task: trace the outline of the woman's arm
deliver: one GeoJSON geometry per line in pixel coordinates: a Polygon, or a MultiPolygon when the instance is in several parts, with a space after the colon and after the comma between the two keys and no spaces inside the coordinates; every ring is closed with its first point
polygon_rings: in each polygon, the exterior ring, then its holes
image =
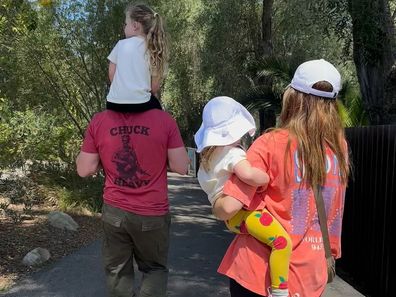
{"type": "Polygon", "coordinates": [[[267,173],[257,168],[251,166],[251,164],[246,160],[242,160],[235,165],[233,170],[237,177],[244,182],[252,186],[265,186],[267,185],[269,181],[269,177],[267,173]]]}
{"type": "Polygon", "coordinates": [[[222,220],[227,220],[233,217],[238,211],[242,209],[243,205],[243,203],[236,199],[230,196],[222,196],[216,200],[214,205],[213,206],[213,214],[218,218],[222,220]]]}

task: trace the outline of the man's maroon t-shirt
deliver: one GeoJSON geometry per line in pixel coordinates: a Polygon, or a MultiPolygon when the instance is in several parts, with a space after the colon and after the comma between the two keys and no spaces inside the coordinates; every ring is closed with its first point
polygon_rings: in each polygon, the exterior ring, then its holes
{"type": "Polygon", "coordinates": [[[104,202],[112,206],[141,215],[163,215],[169,211],[169,205],[167,193],[167,153],[168,149],[183,147],[184,145],[176,122],[169,114],[161,110],[155,109],[140,113],[120,113],[108,110],[96,114],[89,123],[81,150],[87,153],[98,153],[105,173],[104,202]]]}

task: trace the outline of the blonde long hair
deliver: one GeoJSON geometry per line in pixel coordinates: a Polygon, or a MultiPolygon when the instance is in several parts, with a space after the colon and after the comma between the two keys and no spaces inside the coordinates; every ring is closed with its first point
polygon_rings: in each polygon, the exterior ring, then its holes
{"type": "Polygon", "coordinates": [[[146,36],[147,47],[150,58],[150,68],[152,76],[158,76],[162,80],[165,76],[168,60],[168,43],[166,33],[164,27],[164,22],[162,17],[158,13],[153,11],[150,7],[144,4],[129,4],[125,11],[126,16],[132,20],[138,22],[142,25],[143,31],[146,36]]]}
{"type": "Polygon", "coordinates": [[[206,172],[210,171],[210,160],[217,147],[218,146],[210,146],[205,148],[204,148],[200,154],[200,164],[206,172]]]}
{"type": "MultiPolygon", "coordinates": [[[[349,168],[344,128],[338,113],[338,106],[335,99],[329,99],[303,93],[289,87],[285,92],[283,96],[283,105],[280,117],[280,123],[279,128],[288,130],[290,134],[285,155],[285,168],[290,158],[290,149],[292,138],[296,138],[298,143],[297,149],[299,161],[299,164],[303,164],[302,176],[303,182],[308,185],[324,185],[326,179],[325,156],[325,144],[333,151],[337,158],[340,170],[340,178],[342,183],[346,185],[349,174],[349,168]]],[[[312,85],[316,89],[331,92],[333,87],[327,82],[323,81],[312,85]]]]}

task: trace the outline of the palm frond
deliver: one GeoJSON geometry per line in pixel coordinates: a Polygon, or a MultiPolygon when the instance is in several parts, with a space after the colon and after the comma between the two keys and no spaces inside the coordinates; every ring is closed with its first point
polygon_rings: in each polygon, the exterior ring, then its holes
{"type": "Polygon", "coordinates": [[[250,110],[257,110],[263,108],[263,109],[270,108],[275,109],[275,110],[280,108],[280,102],[279,97],[270,87],[266,86],[254,86],[246,91],[239,99],[239,102],[250,110]]]}
{"type": "Polygon", "coordinates": [[[282,93],[284,89],[290,82],[293,76],[295,71],[300,64],[305,60],[304,57],[295,55],[291,56],[277,56],[273,55],[265,58],[260,61],[257,66],[257,74],[256,81],[260,82],[264,82],[269,81],[278,93],[282,93]]]}
{"type": "MultiPolygon", "coordinates": [[[[344,117],[346,127],[353,127],[360,126],[368,124],[367,116],[363,105],[358,86],[354,84],[348,80],[343,81],[343,85],[338,97],[342,103],[342,107],[340,109],[340,113],[347,113],[348,121],[344,117]]],[[[343,115],[341,114],[341,118],[343,115]]]]}
{"type": "Polygon", "coordinates": [[[338,109],[341,120],[343,123],[345,127],[352,127],[353,125],[353,120],[352,120],[350,112],[347,108],[343,103],[342,101],[337,101],[338,109]]]}

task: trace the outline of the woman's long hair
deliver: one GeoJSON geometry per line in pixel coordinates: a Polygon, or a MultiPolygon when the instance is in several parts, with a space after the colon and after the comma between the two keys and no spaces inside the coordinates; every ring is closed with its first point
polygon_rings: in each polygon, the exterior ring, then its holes
{"type": "Polygon", "coordinates": [[[161,81],[165,76],[167,70],[168,56],[168,43],[166,33],[164,27],[164,22],[162,17],[148,6],[144,4],[131,4],[127,6],[125,13],[127,17],[131,17],[131,20],[139,22],[143,26],[143,31],[146,36],[147,47],[150,58],[150,65],[151,75],[159,77],[161,81]]]}
{"type": "MultiPolygon", "coordinates": [[[[303,93],[289,87],[285,92],[283,96],[283,105],[280,117],[280,123],[279,128],[289,130],[289,138],[285,155],[285,169],[290,159],[290,149],[292,138],[296,139],[298,144],[297,147],[298,156],[303,182],[308,185],[324,185],[326,178],[326,154],[325,150],[327,145],[333,151],[337,158],[340,171],[340,178],[342,183],[346,185],[349,174],[348,154],[346,145],[344,128],[339,116],[337,103],[335,99],[329,99],[303,93]]],[[[312,85],[316,89],[331,92],[333,87],[327,82],[323,81],[312,85]]]]}

